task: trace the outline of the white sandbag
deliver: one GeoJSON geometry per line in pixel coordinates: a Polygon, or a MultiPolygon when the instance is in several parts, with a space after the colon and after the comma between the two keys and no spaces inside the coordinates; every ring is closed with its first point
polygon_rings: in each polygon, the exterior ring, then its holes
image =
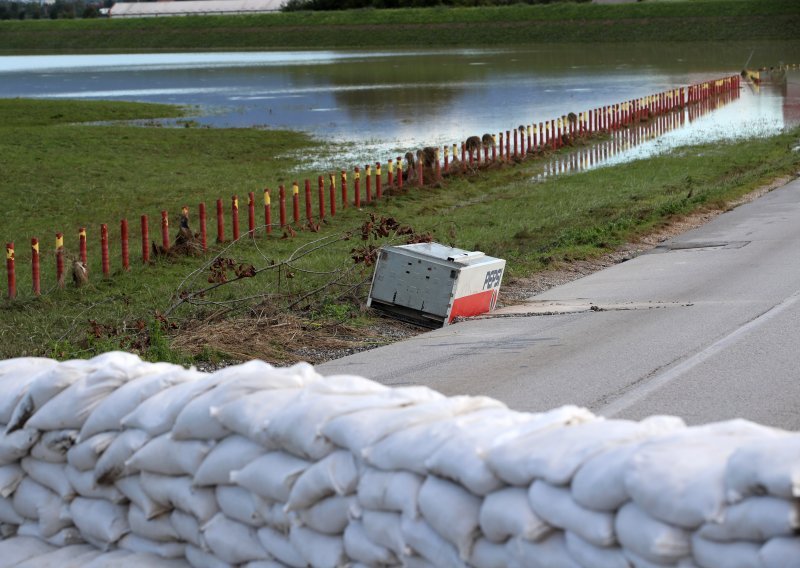
{"type": "Polygon", "coordinates": [[[181,541],[188,543],[206,552],[209,550],[202,535],[199,522],[194,516],[188,513],[175,509],[169,515],[171,525],[181,541]]]}
{"type": "Polygon", "coordinates": [[[730,457],[726,465],[724,477],[727,498],[732,504],[752,495],[769,494],[778,497],[787,498],[800,497],[800,434],[770,437],[741,445],[730,457]]]}
{"type": "Polygon", "coordinates": [[[219,559],[212,554],[204,551],[197,547],[192,545],[187,545],[185,549],[185,555],[186,559],[193,568],[233,568],[233,565],[230,564],[219,559]]]}
{"type": "Polygon", "coordinates": [[[800,568],[800,538],[794,537],[778,537],[770,539],[767,543],[762,546],[759,552],[759,557],[765,568],[800,568]]]}
{"type": "Polygon", "coordinates": [[[55,463],[66,463],[66,455],[70,448],[74,445],[78,435],[78,431],[73,429],[67,429],[44,432],[37,442],[32,447],[30,451],[30,457],[40,460],[55,463]]]}
{"type": "Polygon", "coordinates": [[[391,388],[363,377],[352,375],[331,375],[309,383],[307,390],[318,394],[351,395],[369,395],[390,392],[391,388]]]}
{"type": "Polygon", "coordinates": [[[129,379],[129,373],[142,363],[135,355],[119,352],[105,354],[105,362],[77,380],[68,387],[37,408],[27,423],[27,427],[45,430],[80,429],[91,412],[109,395],[129,379]]]}
{"type": "MultiPolygon", "coordinates": [[[[133,534],[128,534],[120,539],[118,543],[118,547],[139,554],[150,554],[160,558],[183,560],[185,557],[185,544],[176,542],[161,542],[152,540],[133,534]]],[[[160,561],[153,564],[160,566],[160,561]]]]}
{"type": "Polygon", "coordinates": [[[531,415],[523,415],[509,412],[501,408],[497,408],[493,419],[476,421],[462,420],[456,422],[457,427],[443,444],[424,461],[427,471],[459,483],[477,495],[484,495],[501,488],[504,484],[489,467],[484,458],[485,452],[510,431],[521,426],[528,420],[534,420],[531,415]]]}
{"type": "Polygon", "coordinates": [[[616,511],[627,502],[630,498],[625,487],[625,474],[629,460],[638,449],[639,441],[611,448],[587,460],[578,470],[571,481],[570,488],[573,497],[578,504],[587,508],[600,511],[616,511]]]}
{"type": "Polygon", "coordinates": [[[252,491],[258,495],[273,500],[287,502],[291,489],[298,477],[309,467],[311,463],[287,453],[278,451],[279,452],[270,452],[255,460],[241,470],[231,472],[231,482],[252,491]]]}
{"type": "Polygon", "coordinates": [[[115,550],[101,553],[100,555],[93,560],[87,563],[83,568],[116,568],[118,564],[124,562],[124,559],[133,555],[131,551],[116,549],[115,550]]]}
{"type": "Polygon", "coordinates": [[[292,487],[287,504],[287,510],[295,510],[309,507],[318,501],[331,495],[347,495],[354,491],[358,482],[358,468],[352,453],[346,450],[339,450],[330,454],[307,469],[300,475],[292,487]]]}
{"type": "Polygon", "coordinates": [[[629,461],[625,477],[626,490],[637,504],[654,517],[668,523],[690,529],[696,528],[707,521],[720,520],[725,503],[724,475],[728,457],[749,438],[761,439],[773,431],[741,420],[737,420],[694,428],[642,444],[629,461]]]}
{"type": "Polygon", "coordinates": [[[266,551],[285,565],[295,568],[304,568],[308,566],[308,562],[306,560],[290,541],[288,537],[281,533],[265,526],[257,531],[259,540],[266,551]]]}
{"type": "Polygon", "coordinates": [[[229,519],[222,514],[217,514],[207,523],[202,528],[205,542],[216,556],[225,562],[236,564],[254,560],[265,560],[269,558],[267,552],[262,545],[257,536],[256,529],[229,519]]]}
{"type": "Polygon", "coordinates": [[[337,417],[326,424],[321,432],[337,445],[347,448],[356,455],[360,455],[362,450],[372,445],[396,431],[406,429],[412,426],[431,422],[489,407],[505,407],[501,402],[485,397],[473,397],[463,396],[447,398],[435,391],[425,388],[416,404],[392,409],[369,409],[337,417]],[[426,402],[422,397],[432,399],[426,402]]]}
{"type": "Polygon", "coordinates": [[[594,420],[564,428],[551,429],[519,438],[507,444],[502,444],[489,454],[489,464],[504,480],[517,485],[526,485],[534,479],[542,479],[554,485],[567,485],[579,467],[588,460],[609,448],[649,437],[657,433],[669,432],[685,426],[681,420],[658,417],[650,421],[637,422],[624,420],[594,420]]]}
{"type": "Polygon", "coordinates": [[[492,542],[486,538],[480,538],[475,541],[469,563],[469,565],[476,568],[505,568],[509,565],[510,559],[505,543],[492,542]]]}
{"type": "Polygon", "coordinates": [[[358,481],[357,490],[358,501],[363,508],[401,512],[405,515],[415,519],[418,515],[417,505],[419,490],[424,480],[422,476],[406,471],[385,471],[374,468],[366,467],[362,472],[358,481]]]}
{"type": "Polygon", "coordinates": [[[157,503],[167,506],[172,506],[195,516],[202,525],[210,520],[219,510],[213,489],[193,487],[191,477],[186,476],[182,477],[165,476],[143,472],[141,476],[141,487],[147,495],[157,503]]]}
{"type": "Polygon", "coordinates": [[[343,539],[345,552],[350,559],[360,562],[368,566],[383,565],[394,565],[399,563],[397,557],[390,550],[371,541],[365,531],[362,522],[358,520],[351,520],[345,529],[343,539]]]}
{"type": "Polygon", "coordinates": [[[10,464],[8,465],[0,466],[0,497],[6,498],[12,494],[24,477],[26,475],[18,464],[10,464]]]}
{"type": "Polygon", "coordinates": [[[466,568],[466,564],[462,560],[456,548],[439,535],[424,519],[413,520],[403,516],[401,520],[401,529],[405,543],[419,555],[423,557],[434,566],[441,568],[466,568]]]}
{"type": "Polygon", "coordinates": [[[668,564],[653,561],[643,557],[626,548],[622,550],[625,557],[634,568],[697,568],[692,559],[688,558],[681,559],[676,565],[672,563],[668,564]]]}
{"type": "Polygon", "coordinates": [[[152,437],[160,435],[170,431],[179,412],[193,399],[216,385],[217,381],[214,376],[192,370],[186,370],[182,372],[187,376],[187,380],[154,394],[145,400],[120,421],[125,428],[137,428],[145,431],[152,437]]]}
{"type": "Polygon", "coordinates": [[[351,517],[358,518],[361,514],[361,510],[354,496],[340,496],[336,495],[319,501],[309,508],[300,510],[294,513],[296,524],[307,527],[322,534],[341,535],[345,530],[351,517]]]}
{"type": "Polygon", "coordinates": [[[10,433],[23,427],[32,415],[52,398],[83,377],[94,368],[92,362],[81,360],[72,360],[61,363],[38,375],[35,380],[31,382],[26,393],[21,397],[7,423],[6,433],[10,433]]]}
{"type": "Polygon", "coordinates": [[[56,548],[38,539],[31,537],[18,536],[7,540],[0,541],[0,558],[3,566],[11,567],[28,559],[40,556],[49,552],[53,552],[56,548]]]}
{"type": "Polygon", "coordinates": [[[97,484],[92,471],[80,471],[70,465],[66,465],[64,470],[67,480],[78,496],[86,497],[104,499],[114,503],[123,503],[128,498],[113,485],[106,485],[102,486],[97,484]]]}
{"type": "Polygon", "coordinates": [[[133,411],[146,400],[152,396],[172,386],[188,381],[197,375],[188,373],[182,366],[164,363],[141,365],[140,371],[143,375],[129,381],[107,396],[101,403],[97,405],[85,421],[81,429],[79,441],[83,441],[101,432],[122,430],[121,422],[124,417],[133,411]]]}
{"type": "Polygon", "coordinates": [[[179,536],[175,530],[171,522],[170,515],[165,513],[153,518],[148,519],[143,510],[133,504],[128,507],[128,521],[130,528],[132,534],[154,541],[163,542],[173,542],[179,540],[179,536]]]}
{"type": "Polygon", "coordinates": [[[266,525],[274,529],[287,533],[292,524],[289,514],[285,510],[285,505],[283,502],[267,500],[254,495],[258,499],[259,507],[258,514],[263,518],[266,525]]]}
{"type": "Polygon", "coordinates": [[[765,541],[773,537],[790,536],[800,533],[800,506],[797,502],[766,496],[768,497],[750,497],[734,505],[728,506],[723,513],[723,519],[717,523],[706,523],[699,528],[698,535],[706,539],[722,542],[740,540],[765,541]]]}
{"type": "Polygon", "coordinates": [[[518,538],[510,539],[506,545],[510,559],[508,568],[582,568],[572,558],[567,551],[564,532],[556,531],[546,538],[538,542],[533,542],[518,538]]]}
{"type": "Polygon", "coordinates": [[[616,545],[616,539],[614,527],[614,515],[610,513],[591,510],[580,506],[574,501],[568,488],[554,486],[542,480],[536,480],[531,486],[528,492],[528,496],[531,507],[536,515],[551,525],[562,529],[571,531],[599,547],[616,545]]]}
{"type": "Polygon", "coordinates": [[[94,541],[110,546],[116,542],[130,531],[127,515],[127,507],[115,504],[99,499],[92,499],[77,497],[69,504],[69,509],[72,520],[83,536],[94,541]]]}
{"type": "MultiPolygon", "coordinates": [[[[242,565],[242,568],[285,568],[285,565],[276,561],[269,560],[265,561],[255,561],[246,563],[242,565]]],[[[358,568],[357,566],[353,565],[352,568],[358,568]]]]}
{"type": "Polygon", "coordinates": [[[213,446],[214,442],[197,440],[179,441],[172,439],[171,434],[167,433],[151,439],[132,455],[125,463],[125,470],[131,473],[143,471],[165,475],[194,475],[204,459],[213,446]]]}
{"type": "Polygon", "coordinates": [[[344,551],[343,537],[325,535],[304,527],[293,526],[290,531],[289,540],[312,568],[335,568],[345,564],[347,560],[344,551]]]}
{"type": "Polygon", "coordinates": [[[89,545],[83,544],[74,544],[59,548],[51,552],[31,558],[21,563],[15,565],[15,568],[81,568],[87,563],[99,556],[102,552],[89,545]]]}
{"type": "Polygon", "coordinates": [[[38,440],[40,436],[40,432],[32,429],[21,429],[8,434],[4,432],[0,432],[0,465],[6,465],[11,464],[28,455],[30,449],[38,440]]]}
{"type": "Polygon", "coordinates": [[[336,448],[321,432],[326,423],[332,419],[349,413],[370,408],[388,408],[406,405],[411,403],[408,397],[385,388],[374,394],[318,394],[310,387],[304,391],[287,406],[272,417],[264,432],[267,443],[276,445],[293,454],[305,459],[320,460],[336,448]]]}
{"type": "Polygon", "coordinates": [[[40,529],[44,537],[49,537],[72,523],[68,518],[62,519],[64,503],[55,493],[36,482],[31,477],[26,477],[21,481],[13,495],[12,503],[15,511],[25,518],[39,522],[40,529]]]}
{"type": "Polygon", "coordinates": [[[402,519],[400,514],[390,512],[363,510],[361,519],[364,531],[371,542],[377,545],[384,547],[392,552],[399,558],[412,554],[405,541],[402,530],[402,519]]]}
{"type": "MultiPolygon", "coordinates": [[[[419,509],[422,515],[431,527],[442,537],[456,548],[462,560],[467,560],[470,555],[472,546],[479,533],[479,519],[481,503],[481,499],[467,491],[462,487],[451,482],[434,476],[428,476],[420,489],[419,496],[419,509]]],[[[422,555],[433,561],[424,551],[417,551],[422,555]]]]}
{"type": "Polygon", "coordinates": [[[126,465],[131,456],[150,440],[150,435],[142,430],[132,428],[120,433],[110,444],[99,458],[94,469],[95,480],[100,484],[109,484],[120,478],[125,477],[133,473],[126,465]]]}
{"type": "Polygon", "coordinates": [[[275,444],[269,443],[266,438],[266,428],[274,415],[285,408],[294,398],[298,397],[301,391],[297,389],[281,389],[257,392],[244,396],[218,407],[213,406],[208,410],[211,416],[226,428],[262,445],[265,449],[274,450],[281,449],[275,444]]]}
{"type": "Polygon", "coordinates": [[[489,494],[484,499],[480,507],[479,524],[484,536],[489,540],[496,543],[501,543],[512,537],[518,537],[533,541],[539,540],[552,531],[552,527],[534,513],[529,503],[526,489],[515,487],[508,487],[489,494]]]}
{"type": "Polygon", "coordinates": [[[625,556],[621,548],[616,546],[610,547],[599,547],[585,540],[574,533],[568,530],[565,534],[566,548],[571,558],[583,568],[634,568],[625,556]]]}
{"type": "MultiPolygon", "coordinates": [[[[126,550],[113,550],[115,551],[105,553],[88,564],[83,568],[139,568],[146,567],[171,568],[191,568],[189,564],[184,559],[176,558],[164,558],[155,554],[144,552],[137,553],[126,550]]],[[[135,539],[131,540],[135,544],[135,539]]]]}
{"type": "Polygon", "coordinates": [[[119,432],[102,432],[92,436],[85,440],[73,446],[68,450],[66,455],[67,461],[71,466],[81,471],[89,471],[94,469],[100,456],[106,450],[116,437],[119,432]]]}
{"type": "MultiPolygon", "coordinates": [[[[1,521],[0,522],[0,540],[11,538],[16,535],[18,531],[19,525],[13,524],[7,524],[1,521]]],[[[9,507],[11,506],[9,503],[9,507]]]]}
{"type": "Polygon", "coordinates": [[[702,568],[743,568],[762,567],[759,555],[761,544],[744,541],[722,543],[704,539],[695,533],[691,539],[693,560],[702,568]]]}
{"type": "Polygon", "coordinates": [[[58,365],[57,361],[50,359],[26,357],[0,361],[0,424],[4,425],[8,423],[16,406],[20,400],[27,392],[30,384],[41,374],[58,365]]]}
{"type": "Polygon", "coordinates": [[[265,453],[264,447],[240,435],[231,435],[217,443],[210,451],[194,474],[194,484],[199,486],[216,485],[230,484],[230,472],[236,470],[240,470],[265,453]]]}
{"type": "Polygon", "coordinates": [[[249,491],[240,487],[232,485],[220,485],[215,487],[215,492],[216,500],[223,514],[231,519],[253,527],[261,527],[265,522],[261,515],[260,510],[264,502],[261,498],[249,491]]]}
{"type": "Polygon", "coordinates": [[[690,534],[685,530],[662,522],[648,515],[636,504],[632,502],[622,507],[615,517],[615,528],[618,540],[626,548],[652,562],[664,564],[673,564],[683,558],[690,556],[691,552],[690,534]]]}
{"type": "Polygon", "coordinates": [[[0,523],[7,523],[11,525],[18,525],[23,523],[27,520],[19,514],[14,507],[12,498],[0,497],[0,523]]]}
{"type": "Polygon", "coordinates": [[[66,465],[46,462],[29,458],[23,458],[20,463],[23,470],[30,478],[57,494],[63,501],[69,501],[75,494],[74,490],[66,476],[65,469],[66,465]]]}
{"type": "Polygon", "coordinates": [[[221,422],[211,419],[210,408],[219,408],[246,395],[259,391],[300,387],[304,382],[303,377],[277,369],[262,361],[253,360],[233,367],[228,367],[213,373],[218,386],[192,400],[177,416],[172,432],[176,440],[191,439],[217,440],[227,435],[229,431],[221,422]]]}
{"type": "Polygon", "coordinates": [[[114,486],[134,504],[144,512],[146,518],[153,518],[169,510],[173,506],[169,504],[156,503],[143,489],[139,475],[135,475],[122,478],[115,481],[114,486]]]}
{"type": "Polygon", "coordinates": [[[70,526],[63,528],[52,534],[43,534],[40,524],[32,521],[28,521],[17,527],[17,536],[23,536],[36,537],[54,546],[59,547],[71,546],[78,544],[85,544],[85,540],[76,527],[70,526]]]}

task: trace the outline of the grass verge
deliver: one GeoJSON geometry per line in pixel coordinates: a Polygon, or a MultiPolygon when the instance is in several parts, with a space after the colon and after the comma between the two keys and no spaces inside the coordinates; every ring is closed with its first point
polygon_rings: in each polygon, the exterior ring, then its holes
{"type": "MultiPolygon", "coordinates": [[[[296,226],[285,235],[279,231],[218,246],[207,256],[159,257],[149,267],[139,264],[137,219],[146,212],[155,220],[162,208],[172,212],[171,226],[176,228],[179,206],[205,202],[229,196],[317,175],[312,172],[293,171],[305,153],[333,151],[298,134],[241,129],[158,128],[153,126],[75,124],[61,119],[88,114],[94,120],[117,119],[125,106],[126,118],[149,118],[171,112],[161,107],[83,102],[5,101],[3,111],[19,117],[12,126],[0,126],[0,192],[5,198],[0,241],[16,240],[20,296],[16,301],[0,300],[0,358],[25,355],[82,356],[122,347],[154,359],[187,362],[253,356],[279,362],[299,357],[313,360],[314,342],[323,337],[326,345],[341,345],[370,334],[371,315],[360,310],[370,277],[370,266],[352,261],[384,243],[406,241],[389,221],[380,238],[381,215],[442,242],[508,259],[507,279],[527,275],[542,268],[599,255],[676,217],[703,208],[719,208],[775,177],[798,172],[800,129],[771,138],[683,148],[668,154],[618,166],[534,181],[542,162],[530,159],[518,165],[481,171],[475,176],[449,178],[437,188],[407,188],[380,203],[338,210],[336,217],[319,226],[296,226]],[[118,238],[112,238],[112,278],[101,279],[99,255],[90,255],[91,285],[77,288],[56,289],[51,238],[57,230],[65,232],[68,255],[76,257],[77,226],[87,226],[93,253],[97,251],[99,223],[108,223],[114,236],[122,216],[131,220],[133,266],[129,274],[120,271],[118,238]],[[44,296],[34,299],[30,293],[29,240],[34,235],[42,241],[44,296]]],[[[246,227],[246,207],[241,207],[242,224],[246,227]]]]}
{"type": "Polygon", "coordinates": [[[800,3],[789,0],[695,0],[691,2],[643,2],[631,4],[605,5],[586,3],[563,3],[493,7],[299,12],[238,16],[65,20],[0,21],[0,53],[98,52],[172,50],[290,49],[445,47],[470,45],[495,46],[561,42],[591,43],[596,42],[795,40],[800,26],[800,3]]]}

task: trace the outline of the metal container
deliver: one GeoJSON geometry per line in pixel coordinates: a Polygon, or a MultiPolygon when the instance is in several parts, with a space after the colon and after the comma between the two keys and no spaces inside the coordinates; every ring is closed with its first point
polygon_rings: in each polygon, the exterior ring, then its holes
{"type": "Polygon", "coordinates": [[[386,246],[381,249],[375,269],[367,305],[408,321],[432,327],[447,325],[457,317],[475,316],[492,310],[495,306],[506,260],[486,256],[483,252],[462,250],[437,243],[421,243],[401,246],[386,246]]]}

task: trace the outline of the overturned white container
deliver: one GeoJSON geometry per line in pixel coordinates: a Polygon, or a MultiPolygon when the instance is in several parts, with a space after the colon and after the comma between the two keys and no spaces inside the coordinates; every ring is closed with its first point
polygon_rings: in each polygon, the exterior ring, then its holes
{"type": "Polygon", "coordinates": [[[403,319],[431,327],[447,325],[457,317],[467,317],[483,314],[495,308],[506,260],[488,256],[479,251],[468,251],[436,243],[420,243],[408,245],[382,247],[377,261],[367,305],[403,319]]]}

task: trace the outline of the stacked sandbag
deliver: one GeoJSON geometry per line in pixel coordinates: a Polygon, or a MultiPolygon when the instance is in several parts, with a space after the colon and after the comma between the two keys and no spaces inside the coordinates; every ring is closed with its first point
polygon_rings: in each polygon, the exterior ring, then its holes
{"type": "Polygon", "coordinates": [[[642,421],[607,420],[570,405],[542,413],[520,413],[486,397],[446,397],[425,387],[391,388],[354,376],[322,377],[307,363],[281,369],[256,361],[207,374],[168,364],[149,364],[129,354],[109,353],[87,361],[55,362],[38,358],[0,361],[0,566],[176,566],[211,567],[326,566],[623,567],[800,566],[800,435],[738,420],[690,428],[675,417],[652,417],[642,421]]]}

